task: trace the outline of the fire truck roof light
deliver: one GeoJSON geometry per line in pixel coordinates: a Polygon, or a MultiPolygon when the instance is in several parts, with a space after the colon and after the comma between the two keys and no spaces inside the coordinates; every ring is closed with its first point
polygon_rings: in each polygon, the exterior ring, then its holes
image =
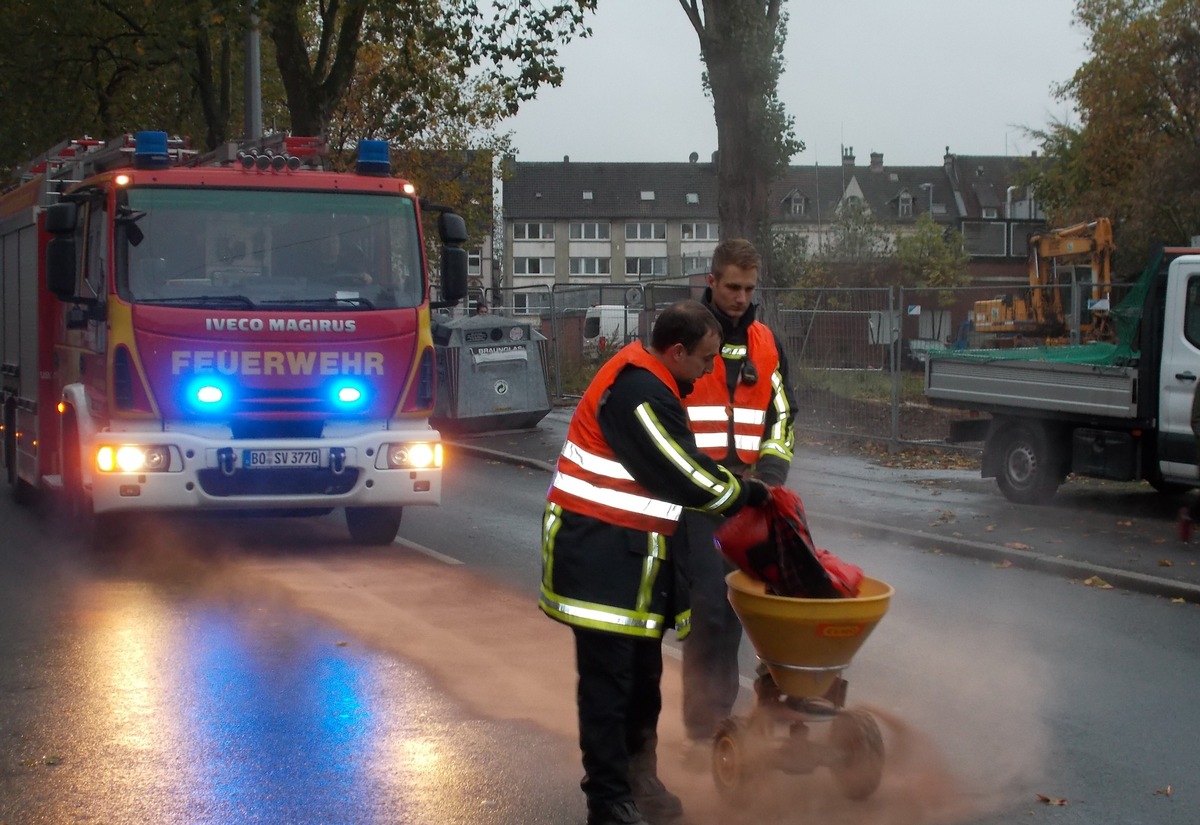
{"type": "Polygon", "coordinates": [[[137,168],[152,169],[165,168],[169,165],[168,142],[167,133],[162,131],[139,131],[136,136],[134,156],[134,163],[137,168]]]}
{"type": "Polygon", "coordinates": [[[365,175],[390,175],[390,148],[388,142],[383,140],[361,140],[358,145],[358,152],[357,173],[365,175]]]}

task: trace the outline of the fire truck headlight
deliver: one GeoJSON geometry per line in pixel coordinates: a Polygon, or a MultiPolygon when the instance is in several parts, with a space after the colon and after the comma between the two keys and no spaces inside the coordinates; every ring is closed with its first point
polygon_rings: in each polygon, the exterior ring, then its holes
{"type": "Polygon", "coordinates": [[[96,456],[96,465],[99,470],[106,473],[117,472],[133,473],[140,472],[160,472],[169,470],[170,458],[170,451],[168,447],[160,445],[143,446],[139,445],[125,445],[117,446],[105,445],[98,448],[96,456]]]}
{"type": "Polygon", "coordinates": [[[387,458],[387,465],[389,469],[417,469],[438,468],[442,467],[442,445],[438,443],[418,442],[414,443],[396,443],[386,445],[385,454],[387,458]]]}

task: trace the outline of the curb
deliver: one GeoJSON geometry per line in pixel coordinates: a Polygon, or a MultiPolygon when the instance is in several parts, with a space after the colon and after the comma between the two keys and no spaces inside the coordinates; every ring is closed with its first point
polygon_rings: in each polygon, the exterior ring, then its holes
{"type": "MultiPolygon", "coordinates": [[[[1006,561],[1017,567],[1079,580],[1097,576],[1115,588],[1200,604],[1200,585],[1196,585],[1071,559],[1060,556],[1048,556],[1037,553],[969,539],[951,538],[920,530],[898,527],[841,516],[835,514],[811,510],[807,513],[813,518],[828,521],[883,536],[900,537],[961,556],[994,562],[1006,561]]],[[[548,472],[554,472],[554,465],[543,461],[458,442],[445,442],[464,453],[520,466],[528,466],[548,472]]]]}

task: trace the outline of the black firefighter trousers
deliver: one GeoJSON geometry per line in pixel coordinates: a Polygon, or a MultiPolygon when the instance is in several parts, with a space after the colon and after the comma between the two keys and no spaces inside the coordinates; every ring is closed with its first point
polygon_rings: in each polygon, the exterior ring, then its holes
{"type": "Polygon", "coordinates": [[[581,786],[587,798],[589,809],[632,800],[630,774],[656,776],[657,721],[661,710],[660,683],[663,669],[661,639],[644,639],[620,634],[574,627],[578,678],[577,699],[582,760],[585,773],[581,786]]]}

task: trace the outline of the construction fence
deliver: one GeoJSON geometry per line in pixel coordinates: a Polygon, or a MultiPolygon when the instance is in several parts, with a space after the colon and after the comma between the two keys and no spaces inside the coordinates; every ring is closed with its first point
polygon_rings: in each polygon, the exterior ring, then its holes
{"type": "MultiPolygon", "coordinates": [[[[797,407],[796,425],[798,432],[878,440],[893,448],[912,445],[945,446],[951,421],[967,413],[930,405],[924,398],[924,365],[931,350],[985,346],[1031,346],[1039,341],[1022,336],[1018,327],[1008,332],[1000,324],[981,332],[972,321],[983,309],[1008,307],[1027,299],[1028,285],[941,288],[887,288],[757,289],[758,317],[773,329],[784,348],[797,407]]],[[[574,285],[507,291],[505,305],[492,311],[538,319],[543,336],[543,359],[552,396],[565,402],[580,396],[601,362],[630,340],[647,341],[656,313],[674,301],[703,296],[702,283],[656,281],[636,284],[574,285]],[[596,327],[602,317],[611,329],[596,327]]],[[[1070,323],[1060,339],[1065,343],[1092,319],[1094,298],[1088,288],[1061,286],[1058,298],[1070,323]]]]}

